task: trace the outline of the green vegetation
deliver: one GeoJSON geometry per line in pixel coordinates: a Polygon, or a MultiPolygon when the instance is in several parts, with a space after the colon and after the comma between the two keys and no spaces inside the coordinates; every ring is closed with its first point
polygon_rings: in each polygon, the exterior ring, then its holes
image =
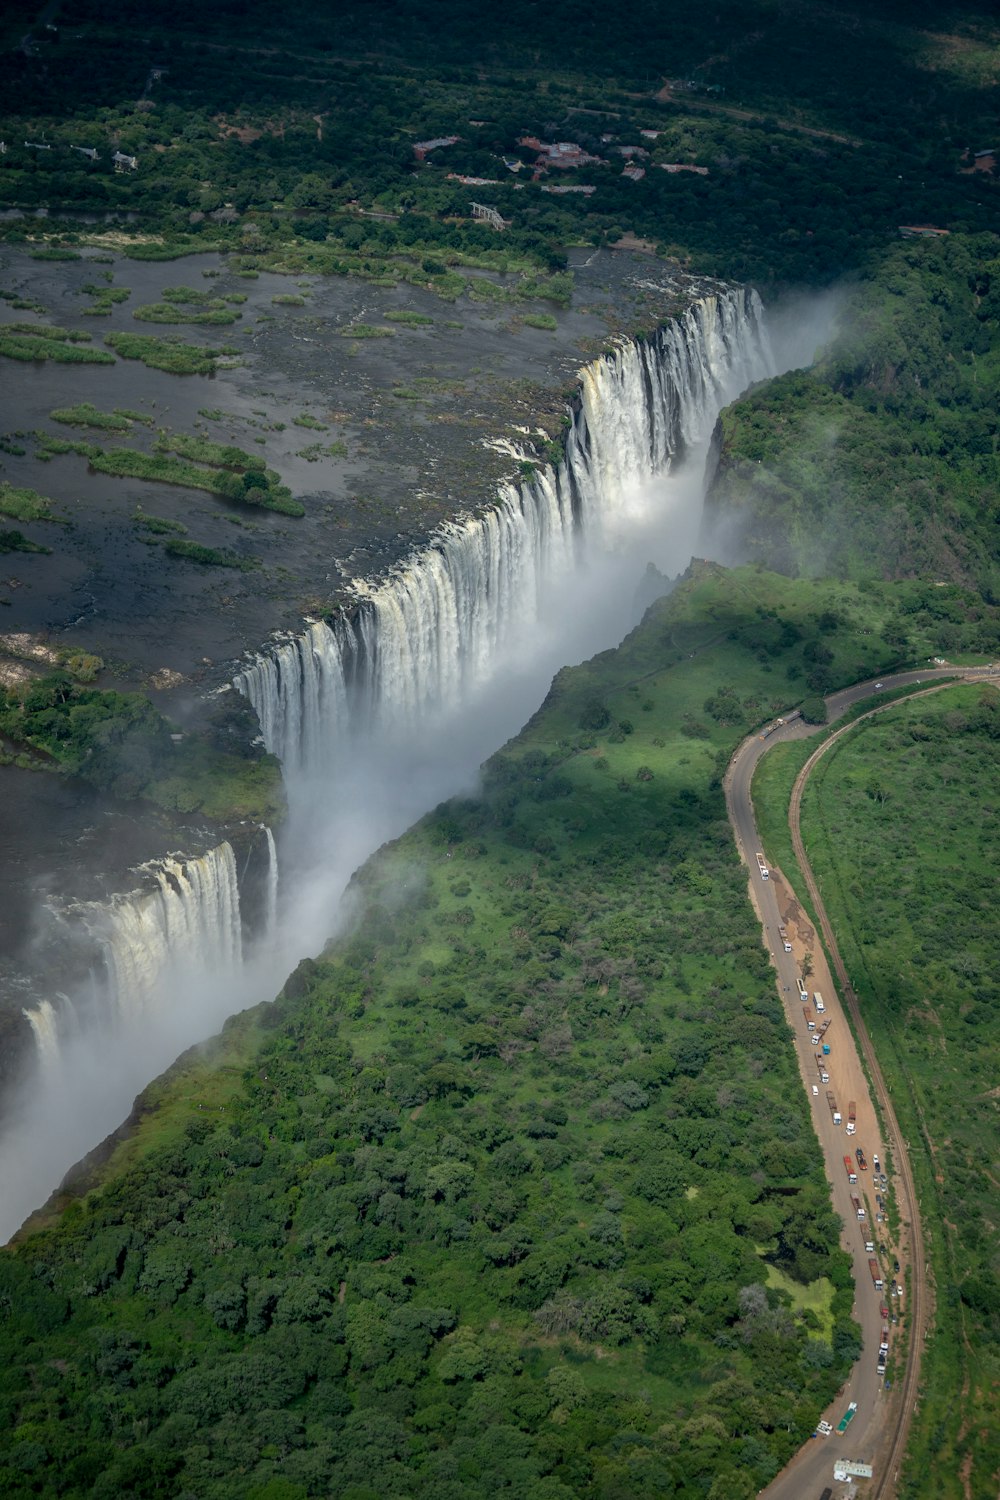
{"type": "Polygon", "coordinates": [[[306,300],[303,296],[296,294],[277,294],[271,298],[272,305],[285,306],[295,306],[297,307],[306,305],[306,300]]]}
{"type": "Polygon", "coordinates": [[[341,336],[357,339],[375,339],[388,338],[394,336],[391,329],[364,323],[358,323],[346,326],[339,331],[341,336]]]}
{"type": "Polygon", "coordinates": [[[129,242],[124,248],[124,252],[130,259],[149,262],[168,261],[179,259],[188,255],[200,253],[217,247],[211,242],[178,241],[163,243],[135,241],[129,242]]]}
{"type": "Polygon", "coordinates": [[[12,486],[8,481],[0,481],[0,514],[22,521],[63,521],[63,518],[52,514],[52,501],[42,496],[32,488],[12,486]]]}
{"type": "Polygon", "coordinates": [[[259,456],[249,454],[235,446],[217,444],[205,439],[178,434],[163,435],[156,444],[158,450],[175,452],[186,458],[211,466],[234,470],[240,472],[251,470],[264,474],[266,470],[265,461],[259,456]]]}
{"type": "Polygon", "coordinates": [[[15,1493],[31,1443],[74,1473],[100,1473],[113,1493],[134,1473],[155,1474],[166,1493],[231,1494],[235,1466],[247,1494],[280,1480],[295,1493],[479,1497],[495,1491],[499,1452],[512,1493],[606,1495],[755,1494],[806,1436],[858,1350],[848,1261],[840,1250],[785,1024],[726,822],[719,775],[743,727],[710,714],[704,739],[692,741],[684,724],[707,690],[752,720],[776,711],[776,670],[802,665],[808,586],[702,566],[617,651],[558,675],[546,704],[521,736],[488,761],[481,796],[447,803],[357,875],[358,926],[317,961],[303,961],[274,1006],[261,1009],[149,1091],[147,1116],[84,1201],[0,1260],[3,1391],[10,1416],[0,1443],[0,1481],[15,1493]],[[756,599],[785,645],[761,663],[756,599]],[[139,1407],[145,1422],[122,1424],[121,1412],[139,1407]]]}
{"type": "Polygon", "coordinates": [[[41,261],[66,261],[83,259],[81,254],[77,251],[64,247],[52,246],[35,250],[31,252],[33,259],[41,261]]]}
{"type": "Polygon", "coordinates": [[[1,325],[6,336],[21,335],[60,342],[79,343],[91,342],[91,334],[82,331],[66,329],[52,325],[14,322],[15,323],[1,325]]]}
{"type": "Polygon", "coordinates": [[[164,302],[149,304],[136,308],[131,316],[138,321],[162,324],[186,324],[221,326],[234,324],[242,315],[229,307],[220,299],[213,299],[195,308],[179,305],[175,302],[164,302]]]}
{"type": "Polygon", "coordinates": [[[304,428],[320,431],[328,431],[328,425],[318,419],[307,413],[300,413],[292,419],[294,425],[304,428]]]}
{"type": "Polygon", "coordinates": [[[133,518],[133,523],[138,529],[147,531],[155,536],[164,535],[187,535],[187,527],[182,523],[165,518],[149,515],[139,512],[133,518]]]}
{"type": "Polygon", "coordinates": [[[132,292],[126,288],[115,288],[111,286],[103,286],[95,284],[87,284],[80,290],[93,298],[91,305],[83,310],[86,316],[110,316],[115,305],[119,305],[128,300],[132,292]]]}
{"type": "Polygon", "coordinates": [[[31,541],[24,536],[22,532],[16,529],[0,529],[0,553],[9,553],[16,552],[42,554],[50,554],[52,549],[40,544],[31,541]]]}
{"type": "Polygon", "coordinates": [[[296,456],[304,459],[309,462],[316,462],[329,457],[340,458],[345,457],[347,453],[347,446],[341,439],[328,444],[313,443],[296,452],[296,456]]]}
{"type": "Polygon", "coordinates": [[[422,314],[410,309],[397,309],[388,311],[383,315],[386,321],[394,322],[413,327],[432,325],[434,321],[432,317],[422,314]]]}
{"type": "Polygon", "coordinates": [[[0,324],[0,356],[26,362],[38,360],[49,360],[58,363],[114,364],[114,356],[101,349],[79,346],[90,336],[44,325],[18,324],[0,324]]]}
{"type": "Polygon", "coordinates": [[[90,403],[80,403],[75,406],[66,408],[57,408],[49,413],[52,420],[68,425],[101,429],[121,433],[131,431],[132,420],[123,413],[116,412],[110,413],[103,412],[90,403]]]}
{"type": "Polygon", "coordinates": [[[234,569],[245,572],[260,570],[261,563],[258,558],[237,554],[227,550],[216,549],[190,541],[171,539],[166,542],[164,551],[171,557],[195,562],[201,565],[234,569]]]}
{"type": "Polygon", "coordinates": [[[205,467],[165,456],[163,452],[150,454],[127,448],[102,449],[91,445],[87,450],[89,465],[97,471],[118,476],[132,477],[207,491],[233,501],[278,512],[293,517],[304,517],[304,507],[294,498],[275,472],[265,468],[262,461],[242,453],[239,449],[222,447],[199,439],[188,439],[178,436],[163,442],[162,447],[184,449],[186,444],[200,453],[204,449],[211,453],[211,462],[222,465],[227,455],[231,466],[245,472],[220,472],[218,468],[205,467]]]}
{"type": "Polygon", "coordinates": [[[215,370],[220,356],[236,352],[228,349],[216,349],[186,344],[174,337],[159,338],[122,332],[106,335],[104,342],[124,359],[135,359],[152,368],[178,374],[210,374],[215,370]]]}
{"type": "Polygon", "coordinates": [[[554,315],[543,313],[525,313],[520,315],[519,321],[527,326],[547,331],[556,331],[557,323],[554,315]]]}
{"type": "Polygon", "coordinates": [[[172,812],[199,813],[216,820],[246,819],[274,823],[282,817],[283,799],[279,768],[275,758],[252,751],[247,759],[218,749],[205,737],[186,735],[179,744],[170,737],[173,727],[142,694],[105,691],[79,686],[68,670],[55,671],[22,689],[0,690],[0,732],[15,742],[47,753],[59,769],[79,776],[95,786],[123,799],[141,798],[172,812]]]}
{"type": "MultiPolygon", "coordinates": [[[[567,38],[561,16],[520,0],[474,19],[460,0],[411,6],[377,37],[311,3],[280,18],[260,0],[242,10],[237,47],[227,12],[206,16],[187,4],[153,19],[127,0],[95,31],[65,23],[36,56],[11,45],[2,72],[10,141],[44,129],[50,152],[10,149],[4,163],[5,200],[24,209],[136,216],[130,256],[159,261],[219,246],[233,251],[245,276],[273,267],[289,274],[356,274],[384,284],[447,282],[458,265],[489,266],[507,274],[563,268],[567,245],[617,242],[625,229],[700,271],[770,283],[815,284],[868,264],[903,223],[982,229],[995,219],[989,174],[963,170],[962,150],[991,139],[998,35],[995,9],[973,0],[945,20],[927,3],[778,10],[760,0],[724,0],[710,12],[686,0],[670,7],[639,0],[624,28],[614,10],[596,11],[567,38]],[[68,149],[84,121],[138,157],[139,170],[115,175],[108,159],[89,164],[68,149]],[[151,24],[163,73],[155,85],[155,110],[135,110],[134,36],[151,24]],[[574,140],[595,160],[535,182],[532,138],[574,140]],[[509,224],[502,235],[473,219],[462,174],[486,180],[478,192],[509,224]],[[642,182],[622,177],[621,145],[649,152],[642,182]],[[460,138],[417,162],[412,143],[443,135],[460,138]],[[592,196],[545,194],[551,185],[591,186],[592,196]],[[369,67],[374,39],[381,65],[369,67]],[[504,157],[527,169],[515,176],[504,157]]],[[[28,219],[4,226],[7,236],[52,236],[52,222],[28,219]]],[[[79,253],[68,245],[34,252],[68,258],[79,253]]]]}
{"type": "Polygon", "coordinates": [[[995,1060],[1000,1042],[1000,990],[997,983],[995,914],[1000,900],[1000,816],[993,793],[1000,726],[1000,699],[994,688],[962,685],[898,706],[847,735],[820,762],[804,798],[802,832],[910,1148],[937,1294],[936,1328],[924,1356],[924,1413],[910,1446],[903,1492],[914,1500],[993,1496],[1000,1458],[1000,1442],[992,1414],[1000,1368],[1000,1287],[995,1256],[995,1060]]]}
{"type": "MultiPolygon", "coordinates": [[[[842,316],[845,331],[814,369],[784,376],[751,394],[722,414],[723,458],[708,510],[739,526],[746,554],[789,572],[850,577],[909,576],[963,581],[991,600],[1000,599],[1000,570],[995,543],[1000,477],[1000,236],[983,236],[900,244],[855,292],[842,316]]],[[[943,601],[939,650],[962,628],[943,601]]]]}

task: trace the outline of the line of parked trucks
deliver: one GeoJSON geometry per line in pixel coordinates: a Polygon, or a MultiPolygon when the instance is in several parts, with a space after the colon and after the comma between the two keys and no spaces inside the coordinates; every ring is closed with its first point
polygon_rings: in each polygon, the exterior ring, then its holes
{"type": "MultiPolygon", "coordinates": [[[[826,1059],[832,1050],[825,1038],[833,1017],[817,1023],[817,1017],[825,1016],[826,1004],[820,991],[813,992],[813,1006],[809,1005],[810,997],[801,977],[797,975],[797,991],[804,1008],[803,1015],[812,1042],[820,1048],[815,1055],[820,1082],[826,1084],[830,1082],[826,1059]]],[[[864,1224],[864,1246],[874,1290],[881,1293],[884,1289],[884,1283],[871,1232],[868,1228],[866,1210],[860,1194],[850,1194],[857,1222],[864,1224]]],[[[880,1309],[882,1316],[881,1337],[877,1361],[878,1373],[885,1374],[889,1343],[888,1307],[883,1304],[880,1309]]],[[[867,1170],[868,1164],[863,1149],[858,1146],[855,1155],[857,1167],[849,1154],[843,1158],[849,1184],[854,1185],[858,1182],[857,1170],[867,1170]]],[[[834,1091],[827,1089],[826,1097],[834,1126],[845,1123],[834,1091]]],[[[857,1105],[853,1099],[847,1105],[846,1135],[856,1135],[857,1105]]],[[[778,934],[784,953],[792,953],[792,947],[785,925],[778,924],[778,934]]],[[[770,873],[764,854],[757,852],[756,859],[761,878],[768,881],[770,873]]],[[[853,1402],[836,1430],[842,1434],[855,1413],[857,1405],[853,1402]]],[[[874,1175],[881,1178],[883,1191],[886,1185],[884,1174],[880,1174],[879,1157],[873,1155],[874,1175]]],[[[821,1422],[818,1430],[824,1438],[833,1430],[828,1423],[821,1422]]],[[[883,1218],[881,1197],[877,1195],[879,1207],[878,1219],[883,1218]]],[[[762,738],[779,725],[769,726],[762,738]]],[[[894,1280],[893,1295],[897,1294],[894,1280]]]]}

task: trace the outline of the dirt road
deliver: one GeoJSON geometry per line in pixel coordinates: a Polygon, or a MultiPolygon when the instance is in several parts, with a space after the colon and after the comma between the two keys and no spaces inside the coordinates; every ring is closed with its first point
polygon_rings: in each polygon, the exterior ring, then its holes
{"type": "MultiPolygon", "coordinates": [[[[922,1230],[908,1155],[879,1066],[802,844],[798,818],[802,791],[816,762],[849,726],[827,739],[807,762],[796,781],[789,812],[793,843],[837,978],[836,986],[822,946],[790,885],[777,868],[764,877],[755,856],[763,850],[749,795],[754,769],[771,744],[819,732],[798,719],[762,739],[754,735],[737,750],[724,778],[727,807],[740,853],[750,871],[750,891],[776,971],[779,991],[794,1036],[800,1069],[826,1165],[833,1206],[844,1222],[842,1245],[852,1255],[856,1290],[854,1311],[863,1331],[863,1352],[835,1404],[823,1415],[834,1427],[850,1401],[857,1401],[857,1413],[846,1435],[809,1441],[764,1493],[770,1500],[807,1500],[831,1483],[836,1456],[872,1462],[875,1472],[872,1494],[879,1500],[893,1497],[916,1394],[928,1316],[922,1230]],[[870,1165],[876,1152],[884,1167],[887,1143],[892,1147],[893,1188],[905,1237],[899,1249],[909,1334],[905,1372],[888,1400],[876,1365],[882,1326],[881,1306],[902,1307],[903,1302],[888,1295],[897,1246],[875,1251],[886,1285],[880,1293],[873,1287],[865,1241],[886,1245],[886,1225],[877,1223],[872,1173],[851,1162],[859,1183],[850,1185],[844,1159],[860,1144],[870,1165]],[[824,1085],[799,990],[806,988],[814,1020],[832,1022],[824,1038],[832,1048],[825,1064],[830,1080],[824,1085]],[[855,1103],[857,1134],[847,1137],[848,1104],[855,1103]],[[835,1127],[826,1091],[833,1093],[843,1118],[835,1127]],[[869,1078],[886,1128],[887,1142],[881,1139],[869,1078]],[[785,927],[792,952],[787,953],[777,930],[785,927]],[[823,997],[824,1012],[816,1015],[816,991],[823,997]],[[852,1195],[864,1206],[865,1218],[860,1221],[852,1195]],[[853,1021],[857,1042],[847,1023],[847,1013],[853,1021]]],[[[827,699],[829,719],[836,719],[851,706],[891,688],[934,682],[933,691],[950,679],[982,680],[1000,674],[997,666],[964,670],[947,667],[890,676],[877,684],[859,684],[827,699]]]]}

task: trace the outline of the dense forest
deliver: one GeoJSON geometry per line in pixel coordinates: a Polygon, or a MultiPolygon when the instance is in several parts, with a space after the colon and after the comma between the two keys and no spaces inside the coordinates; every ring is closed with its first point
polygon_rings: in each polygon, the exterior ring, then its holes
{"type": "Polygon", "coordinates": [[[278,263],[380,276],[397,256],[432,275],[455,256],[562,265],[567,244],[607,242],[631,232],[699,270],[771,284],[827,282],[866,262],[906,225],[927,223],[953,230],[988,229],[996,220],[997,176],[975,168],[975,153],[995,146],[996,24],[977,7],[842,3],[832,12],[805,5],[743,4],[632,6],[628,24],[594,0],[574,7],[571,25],[560,11],[516,4],[485,16],[456,1],[409,5],[223,4],[211,7],[126,0],[111,11],[88,0],[66,0],[56,26],[30,34],[30,8],[9,10],[0,70],[3,197],[30,216],[5,225],[7,237],[53,232],[30,215],[57,208],[70,235],[73,215],[104,215],[182,246],[219,245],[278,263]],[[495,207],[509,224],[503,235],[471,218],[473,198],[495,207]],[[538,147],[562,140],[578,145],[584,157],[551,166],[538,147]],[[138,164],[114,170],[115,151],[138,164]]]}
{"type": "Polygon", "coordinates": [[[738,555],[812,575],[926,577],[965,584],[994,604],[1000,597],[1000,576],[996,540],[1000,503],[1000,237],[954,235],[943,241],[901,243],[844,299],[840,334],[816,365],[770,382],[724,412],[720,425],[721,464],[708,502],[708,532],[717,524],[721,541],[738,555]]]}
{"type": "Polygon", "coordinates": [[[1000,731],[1000,698],[995,690],[968,684],[899,707],[830,751],[804,803],[805,829],[827,903],[908,1133],[926,1139],[927,1149],[915,1156],[938,1294],[946,1309],[927,1353],[925,1395],[928,1417],[914,1436],[911,1469],[932,1471],[941,1497],[993,1494],[1000,1458],[993,1412],[1000,1359],[1000,1284],[996,1263],[994,1155],[996,1107],[992,1061],[997,1049],[997,988],[993,921],[997,904],[998,814],[993,796],[1000,731]]]}
{"type": "MultiPolygon", "coordinates": [[[[6,1495],[68,1495],[466,1496],[492,1493],[501,1470],[511,1496],[754,1495],[802,1441],[858,1351],[848,1259],[840,1251],[784,1021],[728,830],[719,776],[744,727],[786,705],[818,649],[814,586],[703,566],[616,652],[559,675],[547,702],[521,736],[486,765],[482,796],[447,804],[359,873],[355,932],[294,973],[279,1001],[237,1020],[208,1052],[189,1054],[139,1107],[155,1111],[123,1147],[108,1181],[1,1262],[5,1438],[0,1485],[6,1495]]],[[[893,588],[869,595],[832,584],[822,598],[836,618],[832,672],[839,683],[892,663],[879,629],[896,608],[893,588]]]]}

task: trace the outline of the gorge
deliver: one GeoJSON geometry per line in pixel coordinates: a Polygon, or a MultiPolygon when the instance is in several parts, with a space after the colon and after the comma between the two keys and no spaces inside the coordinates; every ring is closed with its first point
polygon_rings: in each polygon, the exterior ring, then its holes
{"type": "Polygon", "coordinates": [[[93,975],[89,1000],[45,1002],[29,1012],[42,1064],[0,1155],[1,1232],[9,1236],[80,1155],[122,1120],[137,1089],[185,1046],[214,1031],[231,1012],[271,996],[302,954],[316,952],[336,928],[340,896],[353,871],[371,851],[443,797],[473,783],[480,762],[533,712],[557,668],[615,643],[632,622],[630,606],[641,570],[650,559],[669,576],[684,569],[697,543],[705,451],[720,408],[750,384],[811,355],[804,347],[775,358],[757,294],[719,285],[646,339],[624,340],[580,371],[579,397],[567,428],[564,459],[555,467],[531,465],[522,483],[503,486],[494,505],[444,523],[429,542],[378,580],[357,584],[355,605],[255,653],[234,675],[234,685],[256,709],[266,747],[281,758],[289,796],[290,818],[280,834],[281,890],[273,835],[267,830],[267,874],[256,936],[239,923],[240,887],[233,852],[226,844],[186,861],[180,856],[157,863],[151,892],[113,902],[109,914],[86,913],[88,928],[103,926],[104,973],[93,975]]]}

